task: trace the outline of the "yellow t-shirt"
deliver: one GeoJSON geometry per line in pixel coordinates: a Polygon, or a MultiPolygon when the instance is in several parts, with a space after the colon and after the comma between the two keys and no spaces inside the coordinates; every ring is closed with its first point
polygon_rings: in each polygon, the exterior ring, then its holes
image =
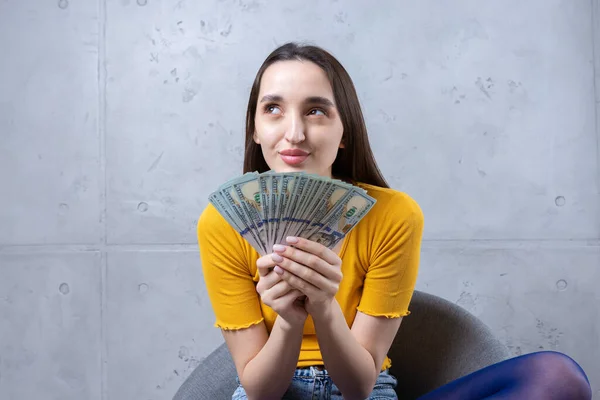
{"type": "MultiPolygon", "coordinates": [[[[355,183],[378,201],[369,212],[344,239],[339,255],[342,260],[343,277],[336,298],[350,328],[355,318],[357,310],[368,315],[394,318],[410,315],[408,308],[414,289],[418,272],[423,224],[423,214],[417,203],[406,194],[395,190],[361,183],[355,183]]],[[[271,308],[263,304],[255,288],[259,278],[256,262],[260,256],[226,221],[210,203],[199,217],[197,232],[202,266],[207,290],[216,318],[215,326],[227,330],[247,328],[264,320],[268,333],[272,328],[277,315],[271,308]]],[[[311,316],[305,323],[298,367],[324,365],[311,316]]],[[[391,361],[387,356],[381,370],[391,367],[391,361]]]]}

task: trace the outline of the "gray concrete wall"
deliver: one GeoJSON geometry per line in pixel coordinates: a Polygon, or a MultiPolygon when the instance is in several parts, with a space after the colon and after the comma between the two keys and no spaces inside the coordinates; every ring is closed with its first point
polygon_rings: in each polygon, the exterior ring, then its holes
{"type": "Polygon", "coordinates": [[[275,46],[290,40],[310,40],[331,50],[348,69],[360,93],[376,157],[393,187],[408,192],[421,204],[427,220],[418,288],[458,303],[488,323],[515,355],[542,349],[565,351],[585,367],[600,400],[600,188],[597,79],[600,63],[598,4],[590,0],[474,1],[329,1],[53,0],[5,0],[0,3],[0,361],[0,399],[168,399],[197,364],[222,342],[204,288],[195,236],[196,220],[213,188],[241,171],[245,105],[251,81],[262,60],[275,46]]]}

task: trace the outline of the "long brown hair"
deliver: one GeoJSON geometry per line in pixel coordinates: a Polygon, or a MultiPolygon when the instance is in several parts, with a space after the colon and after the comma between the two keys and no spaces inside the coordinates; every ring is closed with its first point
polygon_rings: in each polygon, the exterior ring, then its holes
{"type": "Polygon", "coordinates": [[[335,101],[343,126],[343,138],[344,148],[340,148],[332,167],[332,176],[351,182],[360,182],[382,187],[389,187],[375,161],[368,139],[367,131],[357,94],[353,83],[348,73],[335,57],[320,47],[309,45],[302,45],[291,42],[276,48],[265,60],[257,73],[250,93],[246,117],[246,136],[243,172],[263,172],[268,171],[269,167],[264,158],[260,146],[254,142],[253,137],[255,130],[255,118],[261,81],[263,75],[266,69],[275,62],[296,60],[312,62],[321,67],[326,74],[332,87],[335,101]]]}

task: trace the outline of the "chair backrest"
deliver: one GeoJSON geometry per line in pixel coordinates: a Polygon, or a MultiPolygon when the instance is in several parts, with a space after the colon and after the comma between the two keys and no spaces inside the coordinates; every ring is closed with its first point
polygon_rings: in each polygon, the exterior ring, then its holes
{"type": "Polygon", "coordinates": [[[208,399],[213,400],[230,399],[237,387],[236,379],[237,375],[236,369],[233,360],[225,343],[223,343],[196,367],[183,383],[174,396],[172,400],[195,400],[208,399]]]}
{"type": "Polygon", "coordinates": [[[398,379],[398,386],[396,390],[400,399],[414,399],[453,380],[490,365],[507,359],[509,355],[506,347],[494,337],[489,328],[480,320],[461,307],[439,297],[415,290],[410,306],[411,315],[404,318],[398,333],[388,354],[392,361],[390,373],[398,379]]]}
{"type": "MultiPolygon", "coordinates": [[[[400,399],[413,399],[442,385],[476,370],[508,358],[507,350],[481,321],[459,306],[431,294],[415,291],[410,305],[411,315],[404,318],[398,333],[388,354],[392,361],[391,374],[398,378],[398,386],[396,390],[400,399]]],[[[235,366],[225,344],[222,344],[201,363],[184,382],[175,395],[174,400],[219,399],[230,398],[237,386],[235,366]]]]}

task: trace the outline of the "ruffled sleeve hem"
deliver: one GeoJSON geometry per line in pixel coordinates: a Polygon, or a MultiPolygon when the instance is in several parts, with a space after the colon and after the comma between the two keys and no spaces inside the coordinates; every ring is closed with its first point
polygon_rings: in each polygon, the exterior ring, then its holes
{"type": "Polygon", "coordinates": [[[264,321],[264,317],[260,319],[246,324],[226,324],[218,321],[213,325],[216,327],[225,330],[237,330],[246,329],[252,326],[257,325],[264,321]]]}
{"type": "Polygon", "coordinates": [[[412,313],[408,310],[406,310],[402,312],[398,313],[393,313],[377,312],[366,309],[362,307],[357,307],[357,310],[364,314],[376,317],[397,318],[398,318],[410,315],[412,313]]]}

